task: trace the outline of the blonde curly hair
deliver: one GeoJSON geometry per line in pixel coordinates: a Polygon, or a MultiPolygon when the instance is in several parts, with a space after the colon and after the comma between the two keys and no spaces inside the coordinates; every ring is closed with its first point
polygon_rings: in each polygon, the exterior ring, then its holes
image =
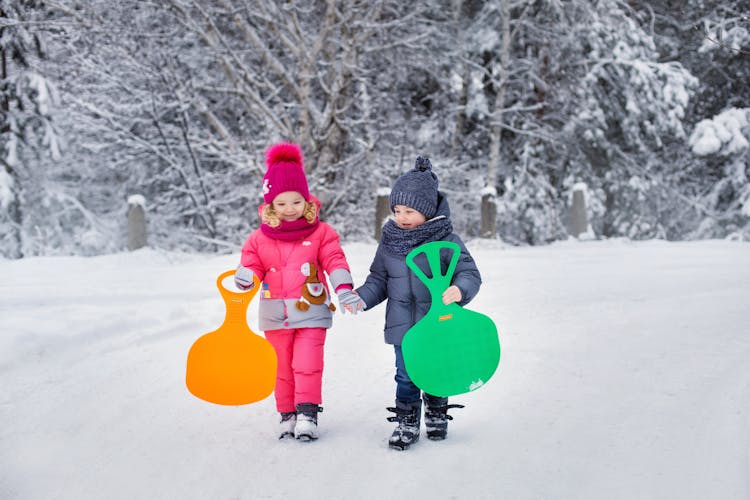
{"type": "MultiPolygon", "coordinates": [[[[263,208],[261,215],[262,222],[274,228],[279,226],[282,223],[278,213],[274,210],[272,202],[263,208]]],[[[302,216],[306,219],[308,223],[312,224],[315,220],[317,216],[317,205],[310,201],[306,201],[302,216]]]]}

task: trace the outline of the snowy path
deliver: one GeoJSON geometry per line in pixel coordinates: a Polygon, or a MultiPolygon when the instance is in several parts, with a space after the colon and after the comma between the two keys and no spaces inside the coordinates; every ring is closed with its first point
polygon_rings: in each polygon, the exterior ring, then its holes
{"type": "MultiPolygon", "coordinates": [[[[750,244],[727,242],[676,243],[615,241],[521,249],[471,245],[486,284],[470,308],[490,314],[499,325],[503,350],[500,370],[490,383],[477,392],[454,398],[468,407],[454,412],[448,440],[438,443],[423,440],[406,453],[387,450],[386,439],[392,429],[383,407],[393,402],[392,350],[382,342],[383,307],[356,317],[337,315],[327,346],[321,440],[313,444],[275,440],[275,413],[272,397],[249,407],[217,407],[193,398],[184,387],[184,358],[194,339],[220,325],[224,311],[213,281],[221,271],[235,267],[237,256],[197,257],[147,251],[95,258],[51,258],[0,262],[0,499],[158,499],[361,498],[663,499],[750,498],[750,480],[750,244]]],[[[358,282],[365,276],[375,245],[354,244],[345,246],[358,282]]]]}

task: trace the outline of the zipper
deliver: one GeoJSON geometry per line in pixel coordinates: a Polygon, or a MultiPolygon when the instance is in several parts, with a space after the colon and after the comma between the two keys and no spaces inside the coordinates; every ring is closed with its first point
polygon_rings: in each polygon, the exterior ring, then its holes
{"type": "Polygon", "coordinates": [[[411,319],[410,328],[416,324],[417,306],[416,296],[414,292],[413,281],[417,276],[407,267],[410,297],[410,303],[411,319]]]}

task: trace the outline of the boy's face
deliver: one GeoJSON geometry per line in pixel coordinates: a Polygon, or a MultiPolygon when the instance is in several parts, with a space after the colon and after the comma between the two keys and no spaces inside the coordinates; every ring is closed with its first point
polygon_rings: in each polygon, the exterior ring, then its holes
{"type": "Polygon", "coordinates": [[[272,207],[279,216],[281,220],[288,221],[294,221],[302,217],[306,205],[304,197],[300,193],[293,191],[279,193],[273,200],[272,207]]]}
{"type": "Polygon", "coordinates": [[[413,208],[401,205],[394,205],[394,211],[395,221],[399,228],[404,229],[413,229],[423,224],[426,220],[425,216],[421,213],[413,208]]]}

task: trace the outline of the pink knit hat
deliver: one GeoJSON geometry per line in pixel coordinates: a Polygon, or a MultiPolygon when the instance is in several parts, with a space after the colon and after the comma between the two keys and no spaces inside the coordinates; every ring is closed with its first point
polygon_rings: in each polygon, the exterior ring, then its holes
{"type": "Polygon", "coordinates": [[[264,177],[262,190],[265,203],[271,204],[278,194],[289,191],[299,192],[307,202],[310,198],[309,189],[304,171],[302,151],[298,145],[290,143],[279,143],[271,146],[266,153],[266,159],[267,171],[264,177]]]}

